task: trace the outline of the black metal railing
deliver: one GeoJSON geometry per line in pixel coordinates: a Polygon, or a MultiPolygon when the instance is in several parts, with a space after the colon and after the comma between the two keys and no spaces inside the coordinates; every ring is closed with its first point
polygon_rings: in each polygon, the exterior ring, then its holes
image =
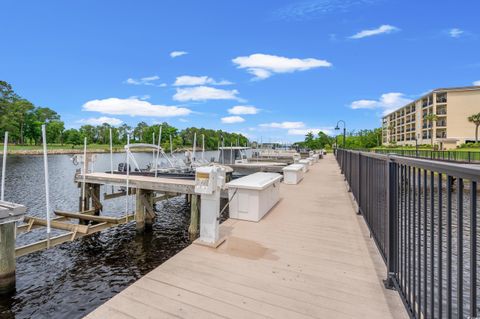
{"type": "Polygon", "coordinates": [[[412,318],[476,318],[479,313],[479,304],[477,267],[480,257],[477,250],[478,242],[478,213],[477,184],[480,180],[480,169],[470,166],[397,156],[345,150],[337,150],[336,158],[352,193],[387,266],[387,276],[386,285],[397,290],[405,304],[412,318]]]}
{"type": "Polygon", "coordinates": [[[413,149],[409,150],[401,149],[377,149],[373,151],[378,154],[393,154],[403,156],[420,158],[436,160],[456,162],[467,163],[480,163],[480,151],[443,151],[421,150],[417,150],[413,149]]]}

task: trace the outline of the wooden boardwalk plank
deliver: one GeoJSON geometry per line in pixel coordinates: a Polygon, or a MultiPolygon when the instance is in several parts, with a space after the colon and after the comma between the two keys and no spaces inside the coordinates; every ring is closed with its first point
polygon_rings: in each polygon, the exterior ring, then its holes
{"type": "Polygon", "coordinates": [[[281,200],[264,219],[257,223],[229,219],[221,225],[222,233],[227,236],[227,241],[217,249],[191,245],[154,270],[90,314],[88,318],[115,318],[112,309],[137,318],[155,317],[156,310],[159,318],[166,314],[183,318],[378,318],[409,318],[397,293],[384,288],[382,282],[386,273],[385,266],[361,216],[356,215],[337,164],[332,156],[328,156],[313,166],[299,185],[281,185],[281,200]]]}

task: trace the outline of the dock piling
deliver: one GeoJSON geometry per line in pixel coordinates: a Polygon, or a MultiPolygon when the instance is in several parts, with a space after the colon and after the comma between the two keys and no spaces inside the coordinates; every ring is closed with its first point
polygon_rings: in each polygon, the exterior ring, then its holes
{"type": "Polygon", "coordinates": [[[135,214],[136,228],[137,234],[143,234],[145,230],[145,207],[143,204],[142,199],[144,191],[143,189],[137,188],[136,193],[135,214]]]}
{"type": "Polygon", "coordinates": [[[191,197],[191,202],[190,200],[191,206],[191,216],[189,229],[188,229],[190,236],[191,239],[195,239],[198,237],[199,231],[199,211],[198,207],[199,196],[197,195],[190,195],[191,197]]]}
{"type": "Polygon", "coordinates": [[[15,291],[15,233],[16,223],[14,222],[10,222],[12,223],[0,224],[0,295],[10,293],[15,291]]]}

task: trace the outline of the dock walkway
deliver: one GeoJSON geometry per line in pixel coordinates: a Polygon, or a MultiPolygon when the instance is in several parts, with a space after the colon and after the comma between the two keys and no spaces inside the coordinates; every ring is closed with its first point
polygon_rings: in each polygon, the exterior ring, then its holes
{"type": "Polygon", "coordinates": [[[311,168],[299,185],[281,185],[281,200],[263,220],[257,223],[229,219],[222,224],[222,230],[228,237],[226,242],[216,250],[196,245],[191,245],[91,313],[87,318],[249,318],[408,318],[397,292],[385,289],[382,282],[386,273],[385,266],[361,216],[356,215],[342,176],[333,156],[329,155],[311,168]]]}

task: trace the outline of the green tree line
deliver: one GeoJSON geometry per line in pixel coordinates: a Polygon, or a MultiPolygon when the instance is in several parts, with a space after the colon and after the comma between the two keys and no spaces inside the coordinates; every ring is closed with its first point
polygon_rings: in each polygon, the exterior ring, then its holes
{"type": "Polygon", "coordinates": [[[110,130],[112,130],[112,141],[114,145],[126,144],[129,133],[131,143],[152,143],[155,135],[155,142],[158,143],[158,134],[162,126],[162,147],[170,149],[170,136],[172,136],[172,145],[174,149],[192,147],[195,133],[197,133],[197,145],[201,147],[202,143],[202,134],[205,138],[205,149],[216,149],[223,142],[225,146],[236,145],[245,145],[249,142],[246,137],[240,134],[225,132],[226,131],[192,127],[181,130],[172,126],[165,122],[160,124],[150,125],[144,122],[140,122],[134,127],[124,124],[114,127],[106,123],[99,125],[84,125],[77,129],[65,129],[65,125],[58,113],[47,107],[39,107],[15,93],[12,87],[9,83],[0,80],[0,135],[2,140],[5,132],[9,131],[9,142],[18,145],[37,145],[41,143],[41,126],[46,123],[47,142],[54,144],[62,144],[81,145],[86,137],[88,144],[109,144],[110,138],[110,130]]]}
{"type": "MultiPolygon", "coordinates": [[[[347,132],[345,139],[345,148],[352,149],[363,149],[376,147],[381,145],[382,131],[380,127],[372,130],[366,129],[358,131],[347,132]]],[[[326,133],[320,131],[316,136],[313,132],[307,133],[304,141],[295,143],[294,145],[301,148],[318,149],[329,149],[334,147],[335,143],[338,143],[338,147],[343,147],[343,135],[341,134],[337,135],[337,137],[327,135],[326,133]]]]}

